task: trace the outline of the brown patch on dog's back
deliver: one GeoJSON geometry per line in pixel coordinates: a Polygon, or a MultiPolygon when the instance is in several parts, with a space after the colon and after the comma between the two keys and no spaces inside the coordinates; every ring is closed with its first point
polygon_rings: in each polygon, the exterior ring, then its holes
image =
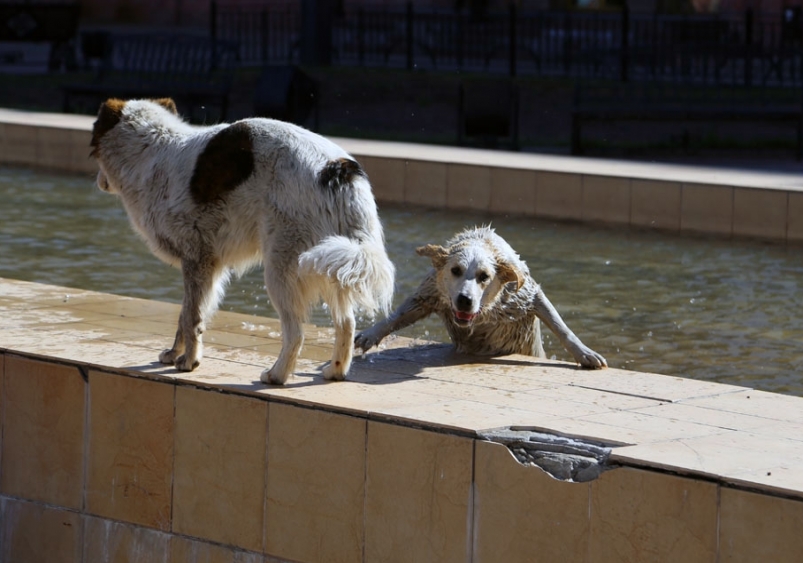
{"type": "Polygon", "coordinates": [[[90,155],[94,157],[98,157],[98,151],[100,143],[100,139],[120,121],[122,111],[126,102],[123,100],[112,98],[101,104],[96,121],[93,125],[92,137],[90,143],[92,150],[90,155]]]}
{"type": "Polygon", "coordinates": [[[199,156],[190,183],[190,191],[196,204],[206,204],[217,200],[243,183],[252,175],[254,168],[253,144],[249,127],[246,123],[241,122],[229,126],[215,133],[199,156]]]}
{"type": "Polygon", "coordinates": [[[327,187],[332,190],[336,190],[346,186],[350,185],[355,176],[368,177],[357,161],[346,158],[341,158],[327,162],[319,174],[319,182],[322,187],[327,187]]]}

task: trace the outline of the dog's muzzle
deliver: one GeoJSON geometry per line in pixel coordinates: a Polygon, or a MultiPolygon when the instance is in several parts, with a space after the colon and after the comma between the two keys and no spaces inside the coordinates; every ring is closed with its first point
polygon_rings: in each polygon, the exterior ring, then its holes
{"type": "Polygon", "coordinates": [[[461,325],[466,325],[471,324],[478,314],[472,311],[473,307],[473,302],[471,298],[463,294],[457,295],[457,297],[453,313],[456,322],[461,325]]]}

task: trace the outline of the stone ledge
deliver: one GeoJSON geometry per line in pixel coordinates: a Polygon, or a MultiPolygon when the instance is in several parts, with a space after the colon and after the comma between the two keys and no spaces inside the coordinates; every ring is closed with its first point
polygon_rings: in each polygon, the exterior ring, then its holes
{"type": "Polygon", "coordinates": [[[652,468],[803,500],[803,399],[735,386],[610,368],[601,371],[583,370],[572,364],[514,355],[496,358],[475,358],[457,355],[448,344],[414,345],[406,338],[394,338],[386,348],[356,358],[348,382],[324,382],[319,370],[330,354],[334,331],[306,325],[307,340],[296,373],[283,388],[260,384],[259,372],[274,361],[280,346],[278,320],[219,311],[205,335],[205,357],[199,369],[187,374],[157,363],[157,353],[171,341],[179,307],[172,304],[0,278],[0,350],[7,355],[19,355],[77,367],[84,374],[94,370],[226,392],[377,421],[473,438],[497,429],[531,430],[613,445],[609,461],[618,464],[652,468]]]}

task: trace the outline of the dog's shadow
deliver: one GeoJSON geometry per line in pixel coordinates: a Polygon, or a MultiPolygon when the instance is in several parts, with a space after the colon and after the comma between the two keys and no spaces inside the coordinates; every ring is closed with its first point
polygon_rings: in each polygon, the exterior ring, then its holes
{"type": "MultiPolygon", "coordinates": [[[[380,350],[356,356],[346,381],[369,385],[390,385],[409,380],[427,379],[426,371],[432,368],[489,366],[512,368],[539,367],[573,370],[585,370],[581,366],[563,363],[559,364],[541,361],[536,357],[523,359],[509,356],[493,357],[472,355],[457,352],[452,344],[428,343],[380,350]]],[[[336,385],[342,382],[323,379],[322,370],[327,362],[313,368],[299,369],[281,386],[266,384],[257,379],[241,383],[227,382],[221,385],[227,389],[241,391],[251,394],[273,389],[298,389],[326,385],[336,385]]],[[[214,377],[203,377],[201,368],[195,377],[155,361],[144,365],[126,366],[125,370],[133,370],[149,375],[190,380],[202,385],[217,386],[214,377]]]]}

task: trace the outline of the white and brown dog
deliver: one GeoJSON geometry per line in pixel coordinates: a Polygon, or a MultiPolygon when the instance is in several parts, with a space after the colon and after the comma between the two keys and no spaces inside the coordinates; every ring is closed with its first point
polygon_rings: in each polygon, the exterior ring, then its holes
{"type": "Polygon", "coordinates": [[[159,361],[186,372],[198,366],[202,353],[201,337],[206,322],[216,310],[230,276],[264,261],[265,283],[271,302],[279,313],[282,330],[282,350],[275,364],[260,375],[263,382],[283,384],[293,370],[304,339],[302,324],[311,305],[321,299],[329,305],[336,333],[332,360],[322,371],[327,379],[344,379],[352,361],[356,309],[387,310],[392,298],[395,270],[384,249],[384,237],[370,185],[362,168],[340,147],[320,136],[294,125],[270,119],[247,119],[235,123],[200,127],[189,125],[178,116],[172,99],[123,101],[112,98],[101,105],[90,142],[99,165],[98,187],[121,198],[132,225],[157,257],[183,271],[184,297],[174,345],[160,354],[159,361]]]}
{"type": "Polygon", "coordinates": [[[545,358],[540,329],[539,319],[547,325],[581,366],[589,368],[607,367],[606,359],[588,347],[569,329],[539,286],[530,275],[528,267],[506,241],[487,226],[464,230],[447,242],[447,246],[429,245],[418,248],[416,253],[430,258],[434,267],[425,278],[414,294],[386,319],[363,331],[355,339],[355,346],[366,351],[380,343],[386,336],[434,313],[441,318],[458,352],[479,355],[497,356],[515,353],[545,358]]]}

